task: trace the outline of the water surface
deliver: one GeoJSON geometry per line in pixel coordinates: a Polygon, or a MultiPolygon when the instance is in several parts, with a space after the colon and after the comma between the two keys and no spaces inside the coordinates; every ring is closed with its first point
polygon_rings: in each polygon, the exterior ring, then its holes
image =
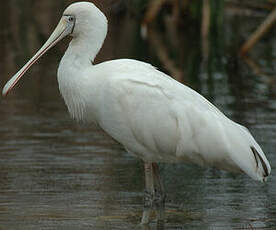
{"type": "MultiPolygon", "coordinates": [[[[57,229],[91,229],[96,230],[119,229],[134,229],[139,222],[143,206],[143,166],[141,160],[128,155],[124,149],[96,127],[79,124],[71,120],[59,94],[56,78],[56,68],[68,42],[68,39],[53,49],[30,70],[17,88],[5,99],[0,99],[0,229],[8,230],[57,229]]],[[[193,28],[168,32],[170,27],[154,26],[147,41],[143,41],[140,36],[140,28],[136,18],[132,14],[106,9],[108,15],[110,28],[106,42],[96,61],[100,62],[105,60],[128,57],[150,62],[162,70],[175,76],[180,81],[190,86],[205,96],[232,119],[248,127],[265,151],[273,169],[276,164],[276,123],[275,62],[276,54],[275,31],[267,35],[250,53],[250,59],[242,60],[236,56],[237,47],[262,20],[262,16],[238,16],[226,11],[224,23],[220,30],[211,34],[207,51],[202,48],[199,29],[193,28]],[[165,64],[169,59],[173,64],[174,69],[165,64]]],[[[160,164],[161,172],[169,198],[167,209],[167,218],[166,229],[251,229],[250,225],[257,229],[276,229],[276,179],[272,175],[266,184],[255,182],[244,175],[235,175],[214,169],[181,164],[160,164]]],[[[30,0],[20,6],[21,1],[16,1],[16,8],[6,1],[2,4],[3,12],[0,27],[0,47],[1,87],[26,61],[44,42],[56,24],[66,2],[59,5],[51,1],[36,4],[31,7],[30,0]],[[41,9],[41,14],[37,14],[37,9],[41,9]]]]}

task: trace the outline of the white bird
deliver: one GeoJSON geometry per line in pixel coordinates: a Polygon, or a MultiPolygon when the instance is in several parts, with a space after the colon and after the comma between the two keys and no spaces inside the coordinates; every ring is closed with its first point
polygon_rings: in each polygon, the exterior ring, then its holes
{"type": "Polygon", "coordinates": [[[59,65],[57,76],[60,91],[71,115],[75,119],[89,123],[94,121],[107,133],[124,146],[127,151],[142,159],[145,164],[145,204],[142,223],[148,223],[150,211],[154,207],[160,207],[158,217],[162,222],[165,197],[162,184],[159,178],[157,162],[191,162],[203,166],[213,166],[230,171],[243,172],[255,180],[265,181],[271,170],[270,164],[260,147],[246,128],[229,119],[205,98],[190,88],[178,82],[169,76],[159,71],[149,64],[135,60],[123,59],[108,61],[96,65],[92,64],[105,39],[107,32],[107,20],[103,13],[93,4],[88,2],[79,2],[70,5],[64,12],[59,23],[50,37],[38,52],[7,83],[1,93],[5,96],[13,88],[25,72],[49,49],[66,36],[71,35],[72,39],[59,65]]]}

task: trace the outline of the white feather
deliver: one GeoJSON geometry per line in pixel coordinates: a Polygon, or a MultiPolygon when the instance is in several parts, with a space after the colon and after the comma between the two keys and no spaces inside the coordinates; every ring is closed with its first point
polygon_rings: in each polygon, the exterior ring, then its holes
{"type": "Polygon", "coordinates": [[[105,38],[107,29],[107,22],[104,15],[94,6],[85,10],[73,3],[65,12],[76,13],[78,24],[72,40],[59,66],[58,79],[61,93],[64,98],[69,111],[75,119],[90,122],[96,122],[111,136],[119,142],[130,152],[148,162],[192,162],[203,166],[208,165],[232,171],[244,172],[254,179],[263,181],[271,169],[269,163],[260,147],[246,128],[230,120],[205,98],[190,88],[176,81],[148,64],[134,60],[124,59],[110,61],[95,65],[90,64],[101,47],[105,38]],[[252,147],[258,152],[254,154],[252,147]]]}

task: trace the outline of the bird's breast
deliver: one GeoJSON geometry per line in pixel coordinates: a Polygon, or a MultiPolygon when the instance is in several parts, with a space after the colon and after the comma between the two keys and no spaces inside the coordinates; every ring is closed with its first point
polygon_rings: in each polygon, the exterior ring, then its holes
{"type": "Polygon", "coordinates": [[[70,114],[73,118],[79,121],[90,122],[95,122],[95,115],[92,111],[97,111],[92,109],[93,105],[93,87],[91,84],[91,78],[89,79],[87,75],[87,66],[78,66],[73,63],[70,63],[65,56],[62,60],[59,66],[57,75],[58,79],[58,83],[60,92],[64,100],[70,114]]]}

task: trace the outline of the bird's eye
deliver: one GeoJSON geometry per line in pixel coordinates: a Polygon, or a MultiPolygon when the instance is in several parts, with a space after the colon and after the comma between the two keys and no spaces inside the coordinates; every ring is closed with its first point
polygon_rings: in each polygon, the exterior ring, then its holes
{"type": "Polygon", "coordinates": [[[71,22],[75,21],[74,20],[74,17],[73,16],[69,16],[68,20],[71,22]]]}

